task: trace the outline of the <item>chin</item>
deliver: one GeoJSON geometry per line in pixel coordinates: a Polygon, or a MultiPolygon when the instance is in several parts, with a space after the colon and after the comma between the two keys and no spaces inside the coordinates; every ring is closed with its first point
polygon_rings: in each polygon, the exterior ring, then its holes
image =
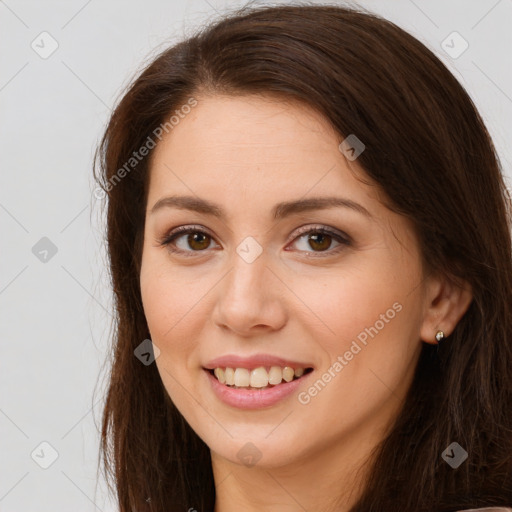
{"type": "Polygon", "coordinates": [[[207,443],[210,448],[217,456],[227,460],[232,463],[250,468],[255,467],[262,469],[274,469],[294,464],[301,455],[298,449],[303,444],[291,437],[281,438],[277,437],[271,439],[261,432],[261,429],[246,429],[245,435],[234,436],[234,439],[229,438],[222,442],[217,441],[211,444],[207,443]]]}

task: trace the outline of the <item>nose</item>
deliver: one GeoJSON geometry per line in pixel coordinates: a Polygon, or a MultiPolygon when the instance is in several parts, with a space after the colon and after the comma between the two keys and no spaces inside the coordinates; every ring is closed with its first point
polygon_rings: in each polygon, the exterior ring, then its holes
{"type": "Polygon", "coordinates": [[[270,332],[279,330],[284,326],[287,320],[287,316],[284,286],[276,276],[276,271],[271,271],[264,253],[252,262],[248,262],[238,254],[234,252],[231,268],[216,288],[217,292],[217,301],[213,313],[213,320],[215,324],[240,336],[249,337],[256,334],[260,335],[266,331],[270,332]]]}

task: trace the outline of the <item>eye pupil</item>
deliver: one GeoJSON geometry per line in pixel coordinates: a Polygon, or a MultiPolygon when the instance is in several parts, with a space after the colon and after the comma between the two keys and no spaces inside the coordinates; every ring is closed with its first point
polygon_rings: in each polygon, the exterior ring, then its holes
{"type": "Polygon", "coordinates": [[[309,242],[312,249],[316,249],[322,251],[328,249],[330,245],[330,236],[322,233],[316,233],[311,235],[310,234],[310,238],[309,242]],[[320,244],[320,247],[316,247],[313,245],[311,245],[311,241],[314,244],[320,244]],[[317,240],[320,239],[320,241],[317,240]]]}
{"type": "Polygon", "coordinates": [[[202,233],[195,232],[188,235],[188,239],[187,241],[190,247],[200,250],[202,250],[208,248],[209,244],[209,236],[202,233]],[[195,246],[196,243],[198,243],[199,247],[195,246]]]}

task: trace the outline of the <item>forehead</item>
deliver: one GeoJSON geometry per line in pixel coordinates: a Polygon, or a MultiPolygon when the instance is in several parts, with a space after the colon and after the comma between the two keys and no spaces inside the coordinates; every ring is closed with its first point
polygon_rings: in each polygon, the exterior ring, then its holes
{"type": "Polygon", "coordinates": [[[336,193],[360,201],[374,200],[374,190],[356,179],[354,173],[362,172],[356,162],[348,162],[339,149],[340,137],[325,118],[311,108],[302,104],[286,102],[277,98],[251,95],[242,97],[220,96],[197,97],[197,104],[166,134],[153,151],[150,170],[150,183],[148,201],[149,208],[164,194],[184,193],[205,196],[227,204],[235,204],[237,197],[244,196],[245,204],[256,201],[263,206],[267,197],[275,204],[276,199],[295,199],[309,195],[324,195],[336,193]]]}

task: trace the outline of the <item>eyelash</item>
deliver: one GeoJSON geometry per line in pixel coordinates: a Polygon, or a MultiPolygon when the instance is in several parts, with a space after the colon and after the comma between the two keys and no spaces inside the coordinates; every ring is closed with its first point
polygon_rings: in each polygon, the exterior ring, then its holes
{"type": "MultiPolygon", "coordinates": [[[[347,235],[338,233],[324,226],[312,228],[308,226],[304,226],[303,228],[299,228],[299,230],[292,242],[306,234],[325,234],[335,239],[341,245],[333,250],[319,251],[312,251],[313,257],[324,257],[336,254],[346,247],[351,245],[351,240],[347,235]]],[[[204,253],[207,249],[198,251],[192,250],[188,251],[184,251],[171,245],[175,240],[187,234],[199,233],[207,236],[213,239],[211,235],[200,226],[180,226],[172,231],[158,243],[162,246],[166,246],[171,253],[178,253],[188,257],[194,257],[198,253],[204,253]]],[[[304,252],[310,254],[310,251],[299,251],[304,252]]]]}

